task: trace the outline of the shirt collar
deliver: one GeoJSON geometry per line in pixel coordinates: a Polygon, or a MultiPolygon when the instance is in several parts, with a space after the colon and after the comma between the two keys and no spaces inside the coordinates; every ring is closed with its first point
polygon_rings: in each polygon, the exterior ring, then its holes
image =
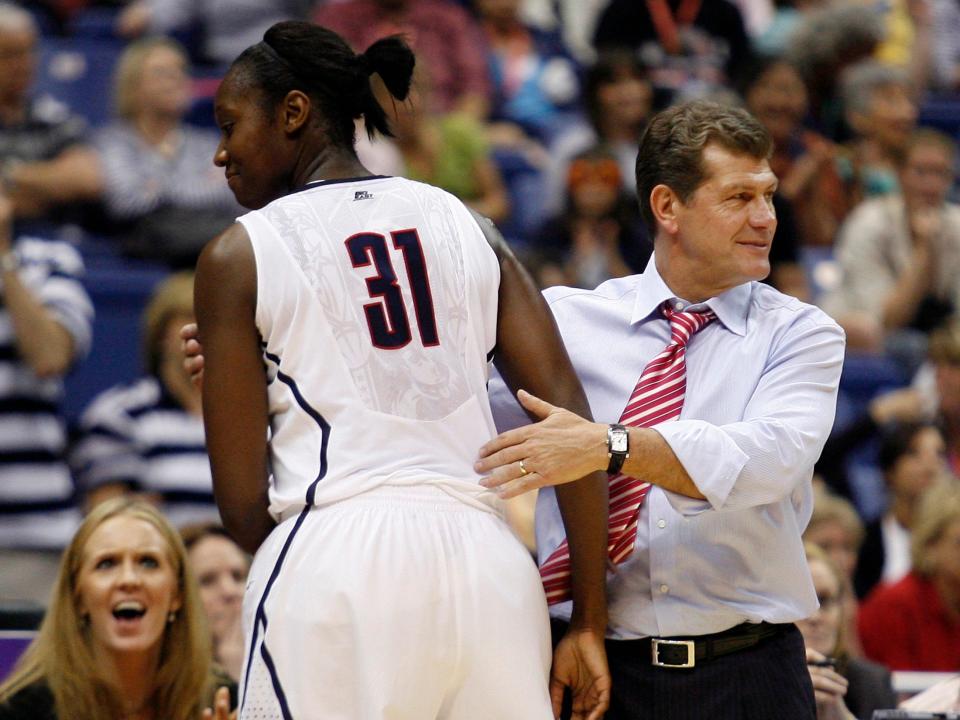
{"type": "Polygon", "coordinates": [[[750,283],[743,283],[702,303],[694,304],[676,296],[668,287],[656,268],[655,255],[651,255],[644,272],[638,276],[636,287],[636,296],[631,324],[637,323],[646,319],[666,301],[672,301],[680,304],[679,310],[701,310],[704,305],[710,308],[725,327],[741,337],[746,334],[747,319],[752,291],[750,283]]]}

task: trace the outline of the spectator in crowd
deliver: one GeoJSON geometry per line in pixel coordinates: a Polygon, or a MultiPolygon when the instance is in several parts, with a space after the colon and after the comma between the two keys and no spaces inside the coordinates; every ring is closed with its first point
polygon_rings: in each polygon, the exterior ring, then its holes
{"type": "Polygon", "coordinates": [[[200,600],[206,615],[212,643],[213,660],[235,681],[239,681],[244,655],[245,645],[243,636],[241,611],[244,591],[251,559],[236,543],[221,525],[214,523],[188,525],[181,530],[191,569],[197,580],[200,600]]]}
{"type": "Polygon", "coordinates": [[[615,51],[602,54],[586,74],[584,85],[584,106],[589,124],[574,126],[560,136],[550,149],[550,160],[546,169],[546,192],[544,212],[549,216],[563,212],[570,159],[579,153],[598,145],[603,145],[616,156],[625,187],[631,193],[635,191],[635,162],[639,140],[650,116],[652,106],[653,92],[646,70],[631,52],[615,51]]]}
{"type": "Polygon", "coordinates": [[[807,91],[798,70],[783,56],[758,56],[745,66],[744,72],[738,79],[737,87],[748,108],[764,125],[774,140],[774,153],[771,159],[771,167],[780,180],[778,195],[793,207],[800,241],[804,245],[828,246],[833,244],[835,234],[848,209],[844,188],[835,165],[837,147],[821,135],[802,126],[809,109],[807,91]]]}
{"type": "Polygon", "coordinates": [[[960,93],[960,5],[954,0],[931,0],[932,29],[931,34],[931,74],[932,84],[935,89],[945,93],[960,93]]]}
{"type": "Polygon", "coordinates": [[[600,15],[608,3],[608,0],[524,0],[523,6],[524,16],[541,27],[560,30],[564,40],[580,63],[587,64],[592,63],[596,58],[596,51],[593,42],[593,34],[600,15]]]}
{"type": "Polygon", "coordinates": [[[685,98],[705,96],[728,85],[731,79],[737,76],[750,54],[750,45],[741,14],[736,5],[726,0],[649,0],[643,3],[632,0],[612,0],[601,15],[594,36],[595,46],[601,51],[616,48],[625,48],[636,52],[651,72],[651,79],[658,93],[658,108],[685,98]]]}
{"type": "MultiPolygon", "coordinates": [[[[450,192],[476,211],[494,221],[503,221],[510,212],[509,198],[501,174],[493,159],[482,125],[467,113],[439,113],[431,110],[434,89],[432,68],[418,62],[408,102],[398,106],[394,103],[396,114],[390,119],[394,139],[377,138],[374,142],[362,133],[358,134],[358,154],[367,167],[376,174],[398,175],[434,185],[450,192]],[[399,167],[391,168],[391,145],[397,152],[393,159],[399,162],[399,167]]],[[[386,108],[392,105],[384,96],[382,102],[386,108]]]]}
{"type": "Polygon", "coordinates": [[[843,587],[842,630],[846,648],[850,655],[857,656],[862,655],[856,628],[858,604],[853,588],[853,578],[859,552],[864,536],[863,523],[852,504],[846,500],[829,492],[826,488],[820,487],[815,492],[813,512],[803,536],[804,542],[818,547],[826,554],[834,568],[838,571],[843,587]]]}
{"type": "Polygon", "coordinates": [[[925,491],[949,475],[945,460],[945,446],[943,437],[938,427],[931,422],[894,423],[884,429],[877,458],[889,495],[887,509],[882,517],[868,524],[854,577],[854,586],[858,597],[864,598],[877,583],[894,583],[908,573],[911,567],[910,540],[918,504],[925,491]]]}
{"type": "Polygon", "coordinates": [[[90,347],[93,307],[82,285],[83,263],[78,253],[67,243],[12,236],[13,202],[0,194],[0,597],[45,603],[57,571],[59,554],[79,523],[72,479],[64,456],[67,441],[65,425],[60,409],[63,392],[62,378],[90,347]]]}
{"type": "Polygon", "coordinates": [[[852,583],[853,576],[860,548],[864,539],[864,525],[853,504],[823,488],[816,493],[812,515],[803,536],[805,542],[811,543],[821,548],[827,555],[832,563],[842,574],[845,583],[852,583]]]}
{"type": "Polygon", "coordinates": [[[870,401],[863,412],[845,425],[842,429],[831,434],[816,465],[816,472],[832,492],[854,503],[861,501],[851,484],[848,475],[848,464],[854,452],[871,441],[878,440],[884,428],[897,423],[914,423],[933,416],[926,407],[930,404],[925,400],[922,392],[914,388],[899,388],[879,394],[870,401]]]}
{"type": "Polygon", "coordinates": [[[48,96],[35,97],[31,95],[37,60],[38,31],[32,15],[12,2],[0,2],[0,181],[14,202],[17,218],[41,216],[50,204],[29,191],[29,187],[20,185],[22,165],[55,159],[68,171],[83,161],[84,154],[80,152],[86,128],[85,122],[78,116],[72,115],[65,106],[48,96]]]}
{"type": "Polygon", "coordinates": [[[846,642],[845,608],[849,590],[842,575],[820,547],[807,544],[806,549],[807,560],[819,603],[819,609],[808,618],[797,623],[805,641],[808,665],[817,703],[817,720],[871,720],[874,710],[896,708],[897,698],[892,686],[890,672],[882,666],[850,655],[846,642]]]}
{"type": "Polygon", "coordinates": [[[601,146],[578,154],[568,166],[567,199],[565,213],[548,220],[541,230],[535,245],[540,251],[556,258],[567,285],[591,289],[608,279],[641,271],[652,253],[652,246],[641,223],[635,201],[625,188],[616,157],[601,146]]]}
{"type": "Polygon", "coordinates": [[[463,112],[480,122],[488,115],[490,90],[482,33],[477,23],[462,6],[452,0],[344,0],[340,2],[320,3],[314,15],[315,22],[336,32],[345,38],[358,52],[382,37],[400,33],[408,38],[420,64],[429,66],[432,76],[431,113],[463,112]]]}
{"type": "Polygon", "coordinates": [[[931,70],[932,14],[929,0],[886,0],[882,3],[871,0],[858,0],[872,7],[873,11],[881,16],[884,27],[884,36],[875,53],[875,57],[878,61],[902,69],[907,75],[910,84],[919,98],[925,94],[929,82],[931,70]]]}
{"type": "Polygon", "coordinates": [[[287,19],[299,19],[305,17],[311,3],[307,0],[135,0],[126,6],[117,19],[116,31],[120,36],[130,39],[146,35],[169,34],[176,31],[187,31],[195,27],[199,29],[202,37],[201,60],[224,67],[246,47],[258,41],[267,28],[276,22],[287,19]]]}
{"type": "Polygon", "coordinates": [[[492,102],[489,120],[493,125],[490,131],[501,138],[508,134],[515,137],[514,143],[498,141],[499,144],[519,144],[519,139],[530,138],[546,146],[571,121],[580,98],[579,67],[565,46],[559,33],[543,31],[525,23],[520,14],[520,0],[478,0],[475,4],[486,40],[492,88],[492,102]]]}
{"type": "Polygon", "coordinates": [[[842,98],[844,117],[854,136],[847,144],[844,152],[838,159],[839,171],[846,185],[850,203],[854,204],[866,198],[894,193],[898,188],[898,174],[904,160],[911,134],[915,130],[918,113],[914,90],[905,71],[873,60],[868,60],[849,67],[844,73],[842,81],[842,98]]]}
{"type": "Polygon", "coordinates": [[[804,14],[821,8],[827,0],[772,0],[772,14],[769,21],[752,39],[754,51],[762,55],[779,55],[784,53],[788,48],[792,34],[798,27],[804,14]]]}
{"type": "Polygon", "coordinates": [[[168,522],[151,505],[118,497],[97,507],[83,522],[64,553],[52,601],[39,632],[0,690],[0,719],[5,720],[101,720],[114,717],[130,720],[197,720],[212,698],[214,685],[224,682],[212,672],[210,652],[195,581],[189,568],[183,543],[168,522]]]}
{"type": "Polygon", "coordinates": [[[854,209],[842,227],[837,241],[836,256],[843,274],[843,280],[836,292],[825,300],[825,306],[850,332],[852,346],[877,350],[893,332],[897,330],[900,345],[905,345],[911,336],[927,333],[954,315],[960,307],[960,207],[946,200],[954,178],[955,146],[952,140],[938,131],[922,128],[909,135],[900,177],[901,191],[864,201],[854,209]]]}
{"type": "MultiPolygon", "coordinates": [[[[240,211],[221,173],[210,162],[219,141],[215,132],[186,125],[182,122],[190,102],[190,83],[186,54],[176,42],[162,37],[133,42],[121,55],[115,73],[116,121],[95,135],[92,148],[85,150],[85,160],[77,171],[67,176],[62,162],[52,161],[22,168],[36,180],[29,183],[32,192],[47,199],[73,199],[102,200],[108,231],[121,236],[123,249],[131,255],[161,260],[175,266],[191,266],[203,245],[231,222],[240,211]]],[[[28,181],[17,175],[18,185],[28,181]]]]}
{"type": "Polygon", "coordinates": [[[183,366],[179,343],[179,328],[193,321],[193,273],[182,272],[171,276],[157,287],[143,315],[143,355],[147,374],[133,383],[114,386],[95,397],[80,419],[78,437],[70,456],[75,474],[89,508],[112,496],[131,492],[142,494],[156,502],[175,526],[217,519],[209,463],[205,448],[200,391],[190,380],[183,366]]]}
{"type": "Polygon", "coordinates": [[[860,636],[866,656],[894,670],[940,671],[960,671],[960,487],[955,479],[929,490],[924,496],[917,511],[911,539],[913,570],[898,582],[877,588],[862,604],[859,617],[860,636]]]}
{"type": "Polygon", "coordinates": [[[190,104],[190,83],[187,58],[182,48],[172,41],[163,38],[140,41],[129,46],[119,60],[115,80],[117,121],[100,132],[95,139],[102,184],[99,188],[110,221],[128,227],[125,247],[131,254],[164,260],[174,265],[191,266],[204,243],[228,225],[240,211],[221,173],[210,162],[218,142],[216,132],[184,125],[183,118],[190,104]]]}
{"type": "Polygon", "coordinates": [[[884,33],[882,21],[872,8],[858,4],[824,2],[822,8],[805,13],[792,34],[786,51],[787,56],[800,72],[808,91],[810,111],[809,123],[828,139],[838,142],[846,140],[850,133],[844,124],[838,82],[845,68],[869,57],[873,54],[884,33]]]}
{"type": "Polygon", "coordinates": [[[960,477],[960,321],[954,321],[949,325],[936,331],[931,337],[929,348],[929,358],[933,371],[933,385],[935,392],[935,412],[944,434],[948,465],[954,475],[960,477]]]}

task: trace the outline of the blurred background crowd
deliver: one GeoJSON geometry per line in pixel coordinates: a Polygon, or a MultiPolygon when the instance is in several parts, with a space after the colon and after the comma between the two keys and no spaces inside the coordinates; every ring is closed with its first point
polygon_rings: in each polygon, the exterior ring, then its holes
{"type": "MultiPolygon", "coordinates": [[[[960,114],[960,0],[87,0],[0,1],[0,602],[46,603],[61,554],[86,511],[115,495],[137,494],[155,502],[174,526],[187,527],[190,551],[229,542],[223,534],[190,535],[216,518],[203,439],[199,393],[182,371],[177,330],[192,317],[192,265],[202,245],[241,213],[212,157],[218,142],[212,98],[228,63],[278,19],[309,18],[342,34],[359,52],[381,36],[403,32],[418,56],[414,94],[393,117],[394,139],[358,137],[358,154],[371,172],[416,178],[445,188],[497,223],[540,284],[593,287],[606,279],[642,271],[653,249],[635,203],[634,159],[649,115],[679,100],[703,96],[749,108],[774,136],[778,223],[769,283],[828,311],[847,330],[848,344],[835,429],[816,471],[818,502],[806,536],[822,609],[803,626],[811,649],[834,660],[851,682],[847,693],[818,693],[822,717],[862,717],[889,702],[889,670],[960,671],[960,273],[960,208],[956,178],[960,114]]],[[[210,608],[224,667],[237,668],[237,616],[246,560],[225,547],[208,571],[230,599],[210,608]]]]}

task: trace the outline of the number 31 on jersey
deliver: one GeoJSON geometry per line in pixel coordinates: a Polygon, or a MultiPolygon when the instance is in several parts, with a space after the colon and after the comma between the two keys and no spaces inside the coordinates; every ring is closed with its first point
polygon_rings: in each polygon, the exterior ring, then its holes
{"type": "MultiPolygon", "coordinates": [[[[412,333],[401,289],[385,236],[378,233],[365,232],[353,235],[344,242],[354,269],[373,267],[377,274],[365,279],[370,298],[379,301],[365,304],[364,309],[373,346],[383,349],[400,349],[411,341],[412,333]]],[[[428,274],[420,239],[415,228],[390,232],[393,247],[401,252],[412,299],[421,341],[424,347],[440,345],[428,274]]]]}

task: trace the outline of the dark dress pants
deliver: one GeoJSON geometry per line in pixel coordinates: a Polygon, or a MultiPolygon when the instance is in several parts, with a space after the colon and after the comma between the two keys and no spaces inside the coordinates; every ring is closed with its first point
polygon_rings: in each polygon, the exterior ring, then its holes
{"type": "MultiPolygon", "coordinates": [[[[649,645],[638,641],[608,640],[606,644],[612,679],[611,705],[605,720],[815,720],[816,715],[813,689],[806,665],[803,638],[794,626],[786,631],[755,646],[701,663],[690,669],[652,666],[649,645]]],[[[565,624],[553,621],[554,642],[559,640],[566,628],[565,624]]]]}

